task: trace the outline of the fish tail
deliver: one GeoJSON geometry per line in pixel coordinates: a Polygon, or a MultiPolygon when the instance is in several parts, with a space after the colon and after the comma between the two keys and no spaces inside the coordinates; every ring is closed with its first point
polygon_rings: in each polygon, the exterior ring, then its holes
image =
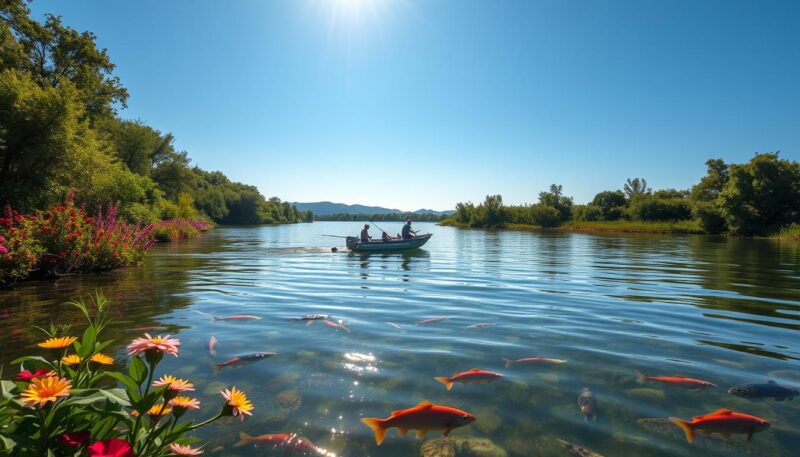
{"type": "Polygon", "coordinates": [[[634,372],[637,377],[637,383],[641,383],[640,384],[644,383],[648,380],[648,376],[644,374],[644,373],[637,369],[634,369],[634,372]]]}
{"type": "Polygon", "coordinates": [[[514,360],[506,358],[503,358],[503,359],[505,362],[505,367],[507,368],[511,366],[514,362],[514,360]]]}
{"type": "Polygon", "coordinates": [[[238,447],[246,445],[252,442],[253,441],[253,437],[244,432],[240,432],[239,435],[240,441],[234,444],[234,447],[238,447]]]}
{"type": "Polygon", "coordinates": [[[453,384],[451,380],[447,377],[435,377],[434,379],[444,384],[447,390],[450,391],[452,388],[453,384]]]}
{"type": "Polygon", "coordinates": [[[211,317],[211,321],[212,323],[218,321],[222,319],[220,318],[212,315],[211,317]]]}
{"type": "Polygon", "coordinates": [[[691,426],[689,422],[679,418],[671,417],[670,418],[671,421],[682,429],[685,434],[687,441],[691,444],[694,440],[694,430],[691,426]]]}
{"type": "Polygon", "coordinates": [[[386,434],[387,430],[384,426],[384,420],[377,418],[364,418],[360,421],[372,429],[374,433],[375,438],[377,445],[381,444],[386,434]]]}

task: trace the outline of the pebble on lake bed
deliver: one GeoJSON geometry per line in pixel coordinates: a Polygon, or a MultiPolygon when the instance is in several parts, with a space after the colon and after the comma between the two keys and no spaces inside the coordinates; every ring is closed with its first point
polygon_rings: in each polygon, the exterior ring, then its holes
{"type": "Polygon", "coordinates": [[[603,457],[602,455],[595,452],[591,450],[560,439],[557,439],[571,455],[579,457],[603,457]]]}
{"type": "Polygon", "coordinates": [[[276,401],[280,408],[287,410],[291,412],[295,411],[300,408],[302,402],[302,398],[298,395],[296,391],[292,390],[288,390],[281,392],[276,395],[276,401]]]}
{"type": "Polygon", "coordinates": [[[469,437],[449,437],[447,438],[437,438],[429,440],[423,443],[420,450],[422,457],[507,457],[508,453],[490,440],[485,438],[469,437]]]}

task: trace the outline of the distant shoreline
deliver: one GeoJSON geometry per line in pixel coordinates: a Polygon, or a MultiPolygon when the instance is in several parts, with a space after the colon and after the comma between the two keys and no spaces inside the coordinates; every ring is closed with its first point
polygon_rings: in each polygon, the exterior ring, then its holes
{"type": "MultiPolygon", "coordinates": [[[[695,221],[659,222],[624,221],[570,221],[560,226],[552,228],[544,228],[538,225],[520,224],[507,224],[503,227],[496,227],[492,229],[519,231],[545,231],[578,232],[590,233],[594,232],[613,233],[641,233],[664,234],[706,234],[695,221]]],[[[460,228],[472,228],[465,224],[461,224],[448,220],[438,222],[438,225],[460,228]]]]}

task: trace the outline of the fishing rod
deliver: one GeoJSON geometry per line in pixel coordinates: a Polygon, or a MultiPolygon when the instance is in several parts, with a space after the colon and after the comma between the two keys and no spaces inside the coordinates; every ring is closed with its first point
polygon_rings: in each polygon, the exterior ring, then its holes
{"type": "Polygon", "coordinates": [[[332,235],[322,234],[324,235],[320,235],[323,236],[330,237],[343,238],[347,238],[347,236],[342,236],[332,235]]]}

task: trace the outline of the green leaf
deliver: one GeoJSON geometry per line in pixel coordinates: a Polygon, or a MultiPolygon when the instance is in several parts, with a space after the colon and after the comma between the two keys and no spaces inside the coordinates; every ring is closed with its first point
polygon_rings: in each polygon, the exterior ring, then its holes
{"type": "MultiPolygon", "coordinates": [[[[10,363],[15,364],[22,364],[25,362],[29,361],[33,362],[37,362],[51,368],[51,369],[55,369],[51,362],[40,356],[24,356],[16,359],[10,363]]],[[[33,365],[36,366],[36,364],[33,365]]]]}
{"type": "Polygon", "coordinates": [[[104,376],[110,377],[118,381],[123,383],[126,387],[136,389],[138,385],[132,378],[122,373],[117,372],[113,371],[108,371],[103,373],[104,376]]]}
{"type": "Polygon", "coordinates": [[[145,381],[148,373],[147,367],[141,359],[140,357],[133,357],[130,364],[129,369],[129,373],[131,378],[138,384],[140,384],[145,381]]]}
{"type": "Polygon", "coordinates": [[[96,441],[104,439],[106,434],[113,429],[117,422],[114,417],[107,417],[97,422],[90,432],[92,439],[96,441]]]}
{"type": "Polygon", "coordinates": [[[126,391],[128,397],[133,404],[134,404],[138,403],[141,399],[141,395],[136,387],[129,387],[126,391]]]}
{"type": "Polygon", "coordinates": [[[7,380],[0,380],[0,391],[2,394],[2,398],[7,398],[11,399],[17,397],[16,391],[18,394],[18,389],[15,383],[11,381],[7,380]]]}
{"type": "Polygon", "coordinates": [[[86,329],[81,339],[81,346],[77,350],[79,357],[84,358],[88,357],[93,354],[96,340],[96,332],[94,326],[90,325],[86,329]]]}
{"type": "Polygon", "coordinates": [[[9,437],[4,435],[5,434],[0,433],[0,445],[2,445],[2,449],[7,450],[5,451],[10,451],[17,445],[16,441],[9,437]]]}
{"type": "Polygon", "coordinates": [[[128,401],[126,392],[121,389],[110,389],[106,390],[102,389],[98,392],[103,395],[112,403],[122,406],[130,406],[130,402],[128,401]]]}
{"type": "Polygon", "coordinates": [[[100,342],[96,344],[95,349],[96,352],[100,352],[113,343],[116,340],[109,340],[101,342],[100,342]]]}

